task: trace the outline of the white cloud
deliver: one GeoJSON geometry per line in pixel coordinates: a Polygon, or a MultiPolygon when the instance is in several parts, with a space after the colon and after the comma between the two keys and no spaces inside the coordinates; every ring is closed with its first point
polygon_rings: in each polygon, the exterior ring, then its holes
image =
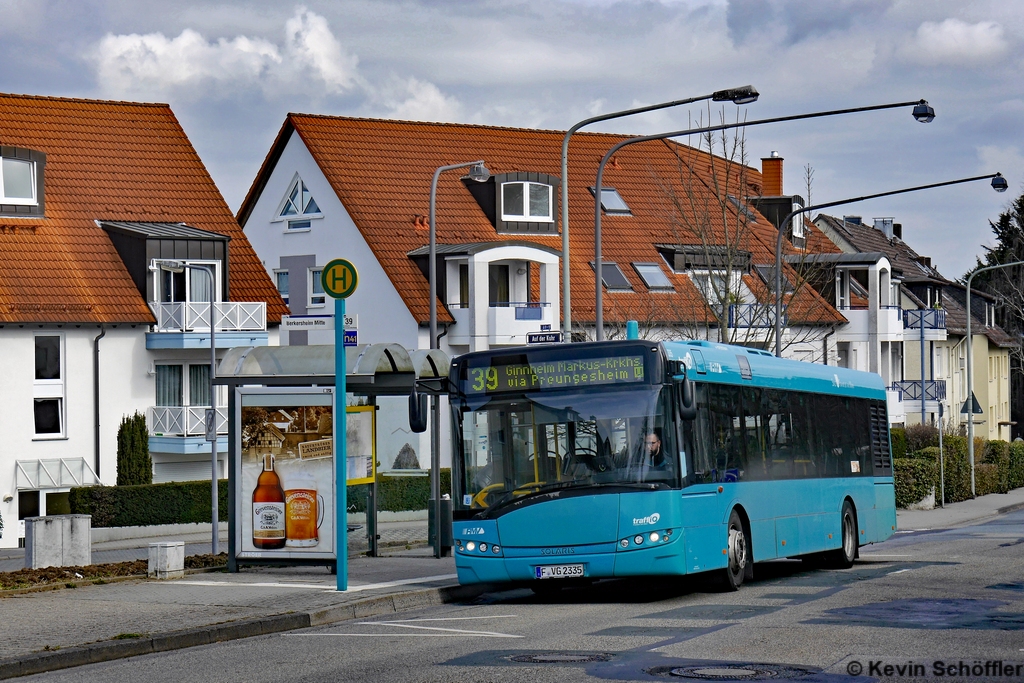
{"type": "Polygon", "coordinates": [[[375,97],[387,110],[386,117],[407,120],[434,121],[458,121],[462,113],[462,105],[456,98],[444,95],[438,87],[431,83],[412,78],[402,81],[395,81],[387,87],[376,93],[375,97]]]}
{"type": "Polygon", "coordinates": [[[92,51],[100,87],[108,95],[124,96],[161,93],[172,88],[199,95],[196,86],[215,86],[217,92],[223,94],[255,86],[274,93],[338,94],[349,90],[358,83],[357,57],[346,52],[331,31],[325,18],[300,6],[285,25],[285,39],[283,48],[263,38],[240,36],[209,41],[194,29],[186,28],[177,37],[169,38],[162,33],[105,35],[92,51]]]}
{"type": "Polygon", "coordinates": [[[987,62],[1006,53],[1009,47],[1001,25],[993,21],[983,21],[972,24],[953,18],[940,22],[924,22],[918,27],[914,39],[901,50],[902,57],[908,61],[928,66],[947,65],[955,66],[980,64],[987,62]]]}

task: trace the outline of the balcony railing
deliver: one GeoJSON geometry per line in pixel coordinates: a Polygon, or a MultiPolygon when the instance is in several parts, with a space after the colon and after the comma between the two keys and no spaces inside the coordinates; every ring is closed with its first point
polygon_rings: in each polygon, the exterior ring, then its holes
{"type": "Polygon", "coordinates": [[[15,461],[16,469],[16,485],[18,490],[47,489],[69,487],[101,485],[100,480],[86,460],[80,457],[56,458],[34,460],[19,460],[15,461]]]}
{"type": "MultiPolygon", "coordinates": [[[[921,380],[903,380],[892,383],[892,390],[901,392],[902,396],[902,400],[912,402],[921,400],[921,394],[922,384],[921,380]]],[[[946,399],[946,384],[945,380],[924,380],[925,401],[941,401],[946,399]]]]}
{"type": "MultiPolygon", "coordinates": [[[[210,406],[155,406],[150,408],[148,421],[150,436],[205,436],[205,414],[210,406]]],[[[227,408],[219,407],[217,411],[217,434],[228,434],[227,408]]]]}
{"type": "MultiPolygon", "coordinates": [[[[151,302],[150,307],[158,321],[156,327],[158,332],[174,332],[209,331],[210,315],[210,302],[181,302],[165,303],[151,302]]],[[[215,302],[216,331],[266,331],[266,302],[215,302]]]]}
{"type": "Polygon", "coordinates": [[[946,311],[943,309],[910,309],[903,312],[904,327],[908,329],[919,329],[922,327],[925,329],[946,329],[946,311]]]}
{"type": "MultiPolygon", "coordinates": [[[[773,328],[776,320],[774,306],[762,304],[730,304],[728,314],[728,327],[733,328],[773,328]]],[[[784,311],[782,323],[785,327],[788,323],[788,319],[784,311]]]]}
{"type": "Polygon", "coordinates": [[[515,309],[515,320],[542,320],[544,317],[544,308],[550,306],[550,302],[491,302],[489,307],[496,308],[511,308],[515,309]]]}

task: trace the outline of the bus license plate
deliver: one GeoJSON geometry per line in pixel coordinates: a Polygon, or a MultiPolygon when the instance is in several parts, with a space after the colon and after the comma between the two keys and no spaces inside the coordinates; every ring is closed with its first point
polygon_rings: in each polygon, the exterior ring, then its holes
{"type": "Polygon", "coordinates": [[[536,566],[535,573],[537,579],[565,578],[584,577],[584,564],[569,564],[564,565],[536,566]]]}

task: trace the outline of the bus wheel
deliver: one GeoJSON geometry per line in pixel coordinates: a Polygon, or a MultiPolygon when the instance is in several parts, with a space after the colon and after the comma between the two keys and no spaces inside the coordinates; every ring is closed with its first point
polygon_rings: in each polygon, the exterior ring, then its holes
{"type": "Polygon", "coordinates": [[[728,566],[720,572],[723,586],[728,591],[736,591],[743,584],[749,561],[749,541],[739,512],[734,508],[730,516],[728,525],[727,548],[728,566]]]}
{"type": "Polygon", "coordinates": [[[856,518],[852,504],[847,499],[843,506],[841,516],[841,528],[842,544],[840,548],[829,552],[826,556],[827,565],[831,568],[844,569],[852,567],[856,556],[858,542],[856,518]]]}

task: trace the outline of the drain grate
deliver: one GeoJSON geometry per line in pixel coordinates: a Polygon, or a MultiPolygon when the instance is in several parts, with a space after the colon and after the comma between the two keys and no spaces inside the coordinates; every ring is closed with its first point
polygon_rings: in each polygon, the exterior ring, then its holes
{"type": "Polygon", "coordinates": [[[614,659],[614,655],[609,653],[577,652],[544,652],[514,655],[507,657],[510,662],[543,664],[550,663],[580,663],[607,662],[614,659]]]}
{"type": "Polygon", "coordinates": [[[659,676],[675,677],[693,680],[730,681],[763,681],[797,679],[818,673],[818,670],[794,666],[758,663],[705,663],[682,666],[665,666],[648,669],[647,673],[659,676]]]}

